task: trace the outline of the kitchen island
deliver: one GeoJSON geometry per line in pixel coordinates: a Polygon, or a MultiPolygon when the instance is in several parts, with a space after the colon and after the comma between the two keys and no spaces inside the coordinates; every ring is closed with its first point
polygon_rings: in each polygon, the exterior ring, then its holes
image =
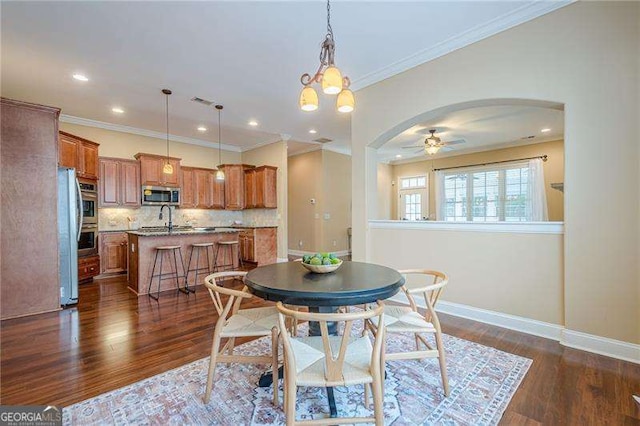
{"type": "MultiPolygon", "coordinates": [[[[129,231],[128,250],[129,267],[128,272],[128,286],[130,290],[139,295],[148,294],[149,284],[153,269],[156,252],[155,248],[161,246],[180,246],[184,262],[184,269],[188,268],[189,254],[192,243],[203,243],[210,242],[214,243],[213,251],[210,249],[210,261],[213,266],[216,243],[220,241],[238,241],[240,230],[228,228],[193,228],[191,229],[157,230],[152,231],[144,230],[129,231]]],[[[176,290],[175,278],[163,277],[159,291],[176,290]]],[[[175,272],[175,268],[172,254],[170,262],[167,253],[163,263],[163,273],[175,272]]],[[[199,259],[199,267],[203,268],[207,267],[207,259],[203,252],[199,259]]],[[[195,282],[195,273],[192,272],[189,277],[189,285],[193,286],[195,282]]],[[[177,264],[179,274],[184,275],[183,269],[180,265],[180,259],[178,255],[177,264]]],[[[198,276],[201,285],[207,272],[203,271],[198,276]]],[[[152,289],[153,292],[157,291],[157,278],[154,278],[152,289]]],[[[234,268],[238,267],[237,253],[233,258],[234,268]]],[[[193,256],[191,268],[195,269],[196,255],[193,256]]],[[[217,264],[223,264],[225,259],[220,258],[217,264]]],[[[184,287],[184,279],[180,279],[180,286],[184,287]]],[[[155,272],[158,274],[159,262],[155,272]]]]}

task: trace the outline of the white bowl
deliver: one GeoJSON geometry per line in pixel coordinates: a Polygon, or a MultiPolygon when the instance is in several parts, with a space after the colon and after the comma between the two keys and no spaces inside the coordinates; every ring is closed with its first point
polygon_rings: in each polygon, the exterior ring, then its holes
{"type": "Polygon", "coordinates": [[[336,270],[342,265],[343,261],[341,259],[340,262],[341,263],[329,265],[313,265],[302,262],[301,263],[305,268],[314,273],[328,273],[332,272],[336,270]]]}

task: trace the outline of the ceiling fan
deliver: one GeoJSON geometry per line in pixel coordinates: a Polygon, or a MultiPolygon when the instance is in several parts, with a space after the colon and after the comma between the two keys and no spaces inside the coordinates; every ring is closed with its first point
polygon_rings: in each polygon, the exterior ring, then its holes
{"type": "Polygon", "coordinates": [[[448,151],[452,150],[451,145],[465,143],[465,139],[461,139],[445,142],[443,142],[439,137],[435,135],[437,129],[430,129],[429,131],[430,135],[424,141],[423,145],[406,146],[401,148],[405,149],[422,148],[415,153],[423,151],[430,155],[434,155],[442,149],[444,151],[448,151]]]}

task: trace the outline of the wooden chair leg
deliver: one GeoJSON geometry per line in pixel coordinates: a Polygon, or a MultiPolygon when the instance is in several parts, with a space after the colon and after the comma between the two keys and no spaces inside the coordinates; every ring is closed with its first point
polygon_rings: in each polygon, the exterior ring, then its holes
{"type": "Polygon", "coordinates": [[[384,385],[386,370],[386,364],[385,349],[385,345],[383,342],[383,345],[380,358],[381,358],[380,364],[381,372],[381,391],[384,395],[384,385]]]}
{"type": "Polygon", "coordinates": [[[365,383],[364,386],[364,403],[366,408],[369,409],[370,407],[370,385],[365,383]]]}
{"type": "Polygon", "coordinates": [[[213,383],[216,366],[218,352],[221,339],[219,335],[214,335],[211,351],[207,380],[205,395],[204,400],[205,404],[208,404],[210,399],[213,383]]]}
{"type": "Polygon", "coordinates": [[[229,355],[233,355],[233,351],[235,347],[235,338],[233,337],[231,338],[229,338],[228,347],[228,353],[229,355]]]}
{"type": "Polygon", "coordinates": [[[374,380],[372,384],[372,390],[374,402],[374,412],[375,422],[376,426],[380,426],[384,425],[384,413],[383,409],[384,391],[383,383],[384,379],[384,368],[381,373],[379,378],[374,380]]]}
{"type": "Polygon", "coordinates": [[[278,383],[279,379],[278,370],[278,351],[279,347],[278,334],[278,328],[273,326],[272,331],[272,375],[273,397],[273,406],[279,406],[278,383]]]}
{"type": "Polygon", "coordinates": [[[295,383],[292,379],[292,374],[288,374],[285,376],[287,381],[285,389],[286,395],[285,401],[286,401],[285,411],[286,421],[286,426],[294,426],[296,417],[296,399],[297,387],[295,383]]]}
{"type": "Polygon", "coordinates": [[[438,359],[440,367],[445,397],[449,397],[450,391],[446,367],[445,351],[443,346],[442,337],[440,333],[436,333],[435,336],[436,343],[438,354],[438,359]]]}

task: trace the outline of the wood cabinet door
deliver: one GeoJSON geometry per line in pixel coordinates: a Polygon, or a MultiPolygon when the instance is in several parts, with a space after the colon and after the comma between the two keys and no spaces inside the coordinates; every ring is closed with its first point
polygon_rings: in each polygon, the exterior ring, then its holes
{"type": "Polygon", "coordinates": [[[182,168],[180,172],[182,176],[181,189],[181,195],[180,193],[181,201],[181,207],[188,208],[192,208],[196,207],[195,191],[194,176],[194,170],[190,168],[182,168]]]}
{"type": "Polygon", "coordinates": [[[122,206],[140,207],[141,202],[140,166],[138,162],[132,161],[121,161],[120,166],[119,187],[120,185],[120,202],[122,206]]]}
{"type": "Polygon", "coordinates": [[[252,169],[244,171],[245,203],[245,208],[248,209],[257,208],[257,190],[256,192],[257,175],[256,171],[252,169]]]}
{"type": "Polygon", "coordinates": [[[58,142],[58,162],[59,166],[63,167],[67,167],[77,169],[78,167],[78,150],[77,141],[63,134],[59,134],[58,142]]]}
{"type": "Polygon", "coordinates": [[[244,173],[241,165],[228,165],[224,167],[225,179],[225,205],[227,210],[242,210],[244,207],[244,173]]]}
{"type": "Polygon", "coordinates": [[[209,187],[211,191],[211,207],[214,209],[225,209],[225,181],[217,181],[215,178],[215,172],[210,172],[209,175],[210,184],[209,187]]]}
{"type": "Polygon", "coordinates": [[[200,169],[195,169],[194,172],[195,192],[196,198],[196,208],[211,208],[211,198],[212,192],[210,186],[210,173],[208,170],[200,169]]]}
{"type": "Polygon", "coordinates": [[[173,168],[173,173],[169,174],[165,174],[162,170],[167,159],[160,161],[160,170],[161,174],[162,184],[166,186],[178,187],[180,184],[180,178],[181,172],[180,161],[175,159],[169,159],[169,163],[173,168]]]}
{"type": "Polygon", "coordinates": [[[110,159],[99,159],[100,178],[98,187],[99,191],[99,207],[112,207],[120,205],[119,188],[120,181],[119,176],[119,161],[110,159]]]}
{"type": "Polygon", "coordinates": [[[140,157],[140,177],[141,185],[162,186],[162,159],[151,157],[140,157]]]}
{"type": "Polygon", "coordinates": [[[277,168],[266,167],[261,174],[262,180],[257,182],[259,186],[262,197],[260,205],[264,208],[270,208],[272,209],[277,208],[277,168]]]}
{"type": "Polygon", "coordinates": [[[98,146],[99,145],[82,141],[78,145],[79,150],[78,163],[79,176],[90,179],[98,179],[99,166],[98,155],[98,146]]]}
{"type": "Polygon", "coordinates": [[[127,233],[117,233],[102,233],[100,236],[102,240],[100,246],[101,272],[104,273],[114,273],[127,271],[127,254],[128,242],[127,233]]]}

